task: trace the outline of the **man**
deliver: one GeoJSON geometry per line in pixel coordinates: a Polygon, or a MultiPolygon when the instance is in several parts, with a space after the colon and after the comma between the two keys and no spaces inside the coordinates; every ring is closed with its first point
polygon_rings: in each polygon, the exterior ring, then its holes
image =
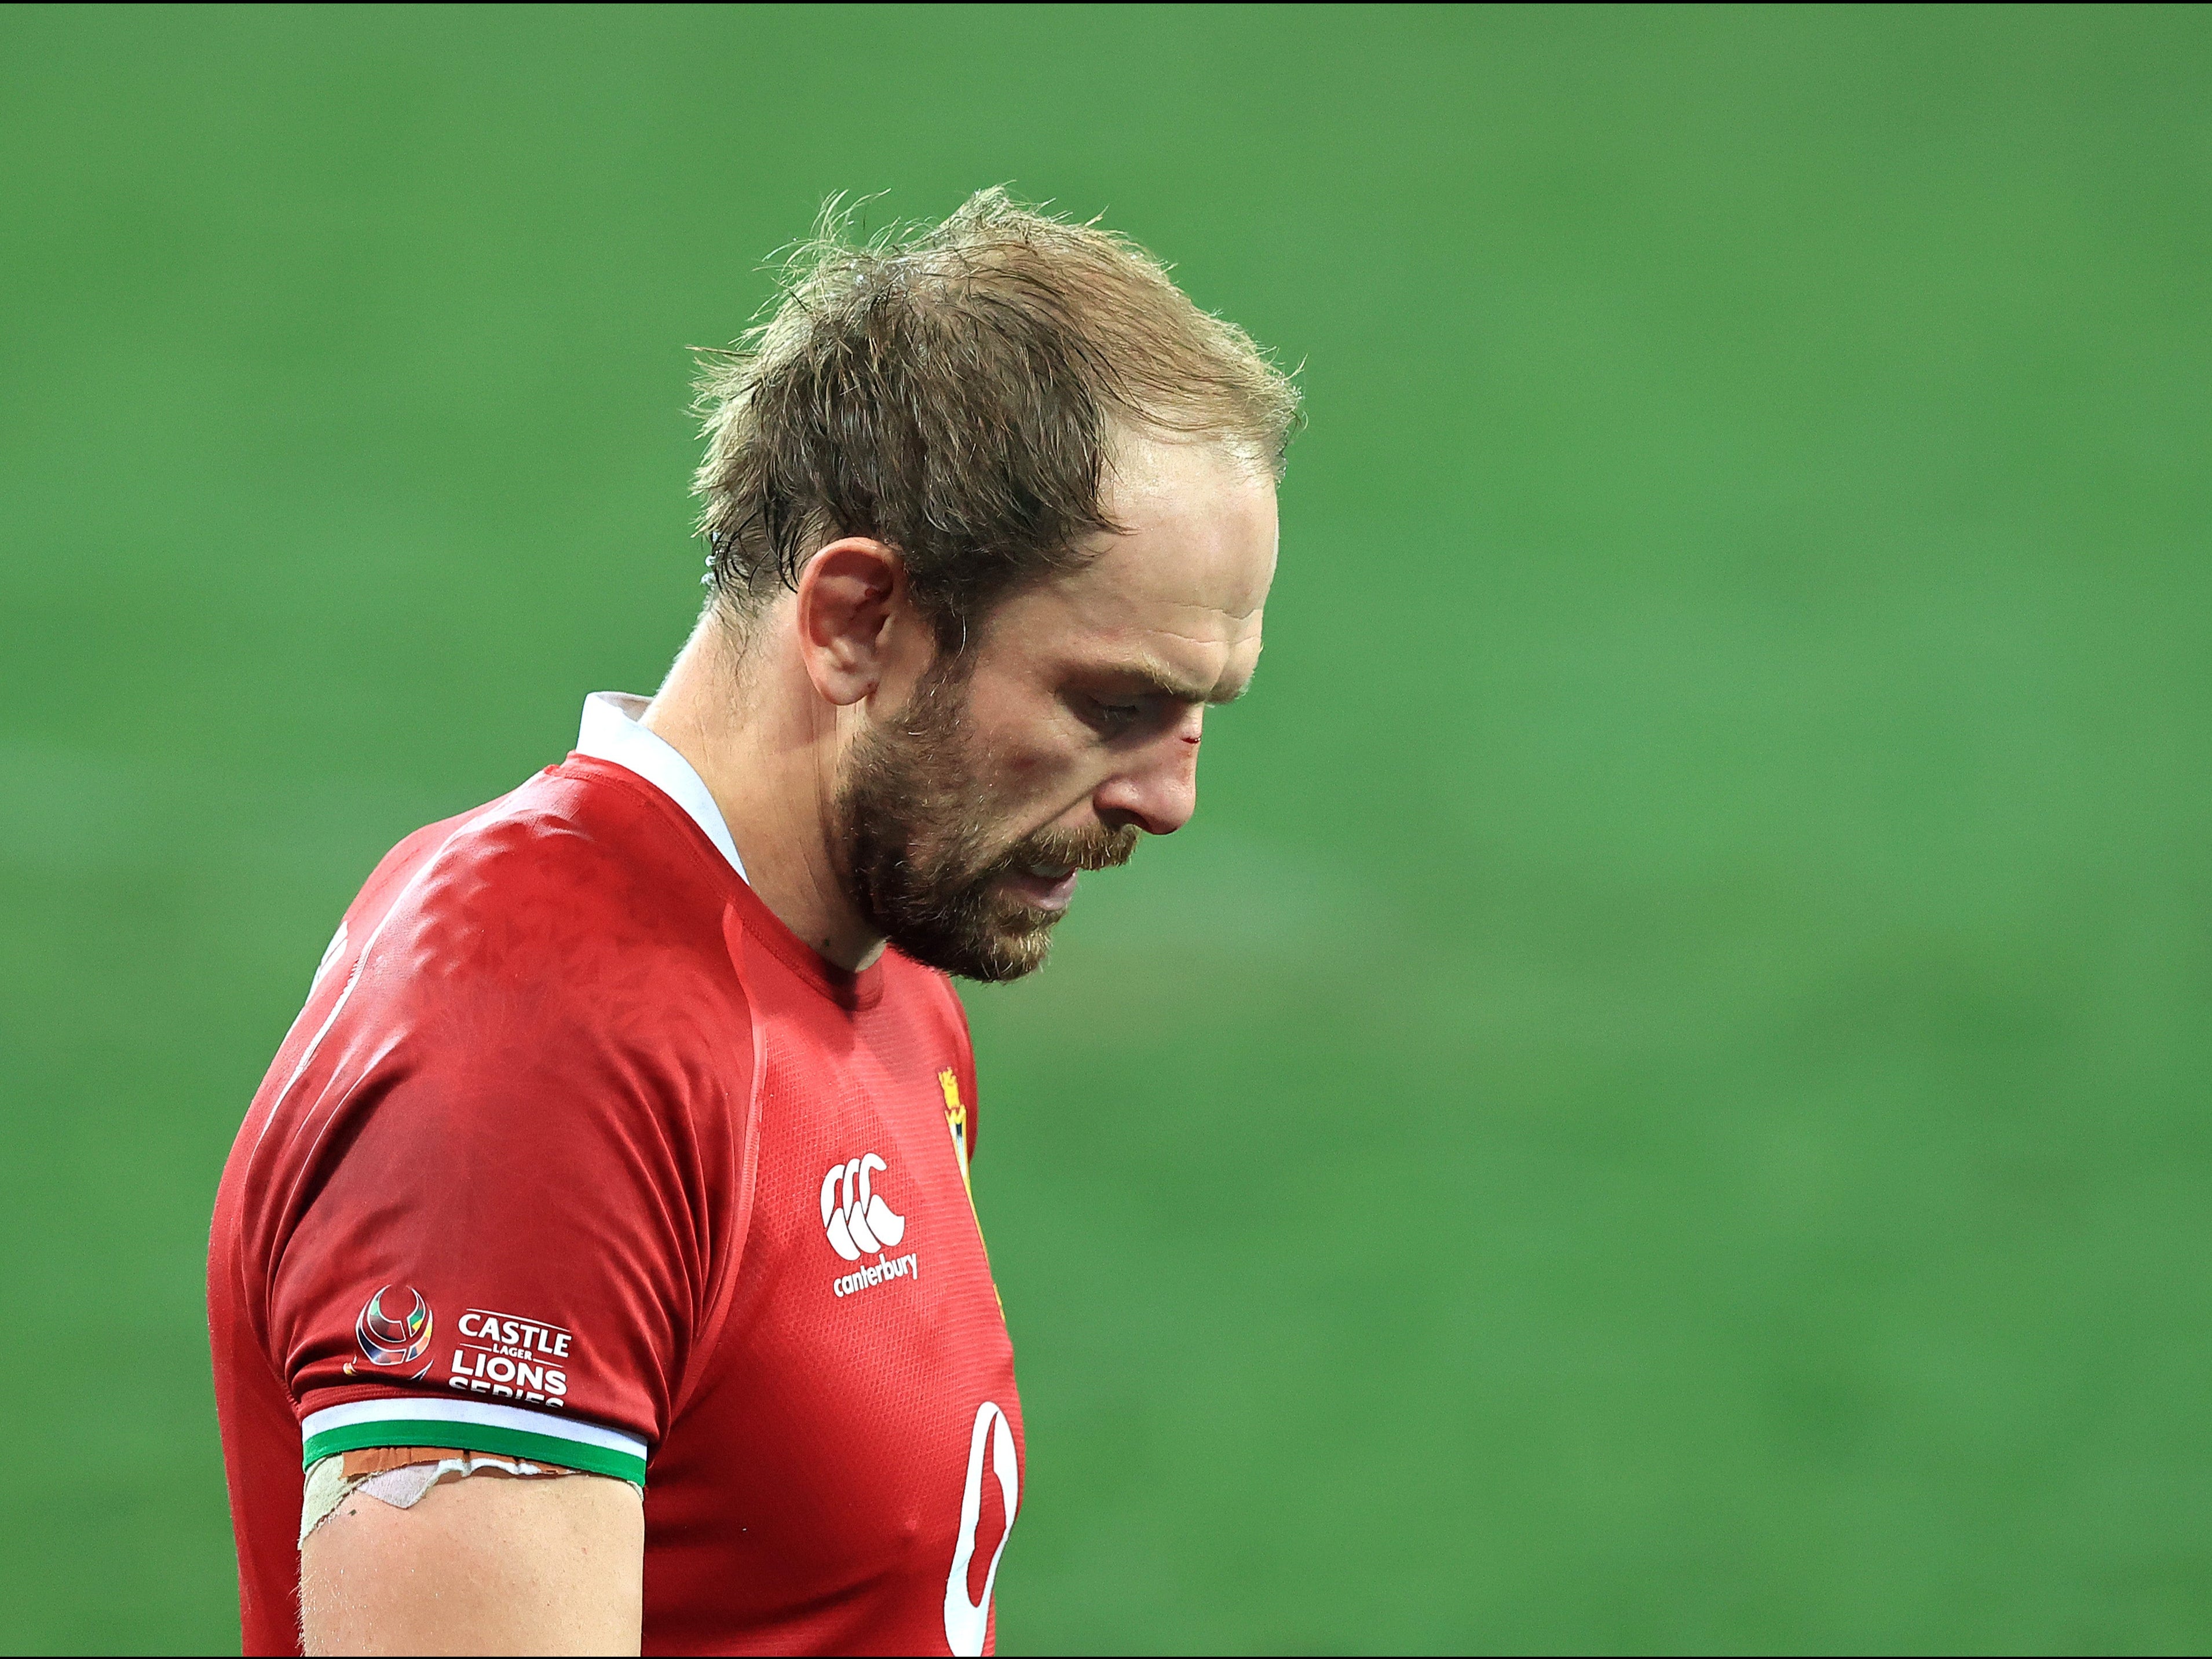
{"type": "Polygon", "coordinates": [[[1276,543],[1274,490],[1296,397],[1239,330],[1200,312],[1133,244],[1018,209],[994,191],[926,234],[857,249],[828,238],[801,253],[769,321],[710,365],[702,393],[710,602],[657,697],[589,699],[576,751],[493,803],[414,833],[385,858],[348,911],[241,1129],[217,1196],[210,1262],[210,1322],[248,1651],[988,1652],[994,1572],[1024,1495],[1022,1420],[1008,1341],[968,1190],[978,1089],[964,1020],[946,975],[1005,981],[1037,968],[1079,880],[1190,817],[1204,709],[1241,693],[1255,669],[1276,543]]]}

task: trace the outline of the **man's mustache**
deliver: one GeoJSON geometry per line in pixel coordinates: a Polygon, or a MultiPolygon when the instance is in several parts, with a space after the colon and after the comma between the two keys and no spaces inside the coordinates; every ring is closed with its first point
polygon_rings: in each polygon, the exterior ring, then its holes
{"type": "Polygon", "coordinates": [[[1117,867],[1129,862],[1141,833],[1134,825],[1081,831],[1043,831],[1026,839],[998,861],[993,876],[1035,865],[1066,865],[1085,872],[1117,867]]]}

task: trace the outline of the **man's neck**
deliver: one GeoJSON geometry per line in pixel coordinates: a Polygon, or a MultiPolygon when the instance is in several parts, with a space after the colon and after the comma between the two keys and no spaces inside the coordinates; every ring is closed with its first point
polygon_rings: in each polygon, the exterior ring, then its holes
{"type": "Polygon", "coordinates": [[[714,609],[703,615],[641,722],[684,756],[702,779],[724,818],[754,891],[785,925],[830,963],[854,972],[873,964],[884,945],[853,905],[837,876],[832,845],[837,766],[843,739],[839,714],[817,697],[788,641],[789,617],[780,606],[752,621],[753,636],[742,645],[714,609]]]}

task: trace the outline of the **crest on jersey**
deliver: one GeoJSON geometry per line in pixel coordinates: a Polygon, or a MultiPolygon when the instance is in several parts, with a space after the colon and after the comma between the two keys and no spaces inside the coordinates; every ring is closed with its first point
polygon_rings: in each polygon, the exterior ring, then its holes
{"type": "Polygon", "coordinates": [[[368,1298],[356,1321],[356,1333],[361,1353],[369,1364],[381,1367],[408,1364],[422,1357],[430,1346],[434,1323],[431,1307],[421,1293],[411,1287],[386,1285],[368,1298]]]}
{"type": "Polygon", "coordinates": [[[938,1080],[944,1099],[946,1122],[955,1146],[964,1186],[969,1182],[969,1170],[970,1147],[969,1126],[967,1109],[962,1099],[957,1078],[953,1070],[948,1069],[939,1071],[938,1080]]]}

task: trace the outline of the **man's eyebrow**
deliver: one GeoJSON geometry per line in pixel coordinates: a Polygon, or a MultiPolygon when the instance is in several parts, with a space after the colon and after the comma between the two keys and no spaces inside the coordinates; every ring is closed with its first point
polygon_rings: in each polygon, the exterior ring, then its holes
{"type": "Polygon", "coordinates": [[[1195,682],[1157,663],[1139,662],[1112,664],[1103,670],[1106,676],[1142,682],[1152,693],[1187,703],[1218,705],[1237,701],[1249,689],[1250,675],[1227,692],[1218,690],[1214,685],[1195,682]]]}

